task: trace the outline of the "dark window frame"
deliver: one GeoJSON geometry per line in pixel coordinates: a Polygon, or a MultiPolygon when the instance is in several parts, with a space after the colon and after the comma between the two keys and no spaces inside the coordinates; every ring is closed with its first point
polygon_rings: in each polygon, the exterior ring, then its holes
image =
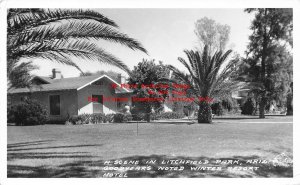
{"type": "Polygon", "coordinates": [[[60,116],[61,114],[61,96],[58,94],[51,94],[53,95],[49,95],[49,112],[50,116],[60,116]],[[53,113],[51,103],[51,97],[53,97],[54,96],[58,96],[59,98],[59,104],[58,109],[59,107],[58,114],[57,114],[55,110],[53,113]]]}
{"type": "Polygon", "coordinates": [[[91,96],[93,101],[91,102],[94,103],[100,104],[104,105],[103,101],[103,97],[105,96],[102,95],[92,94],[91,96]],[[98,101],[94,101],[94,98],[96,98],[96,96],[98,101]],[[97,97],[101,97],[101,101],[99,103],[99,98],[97,97]]]}

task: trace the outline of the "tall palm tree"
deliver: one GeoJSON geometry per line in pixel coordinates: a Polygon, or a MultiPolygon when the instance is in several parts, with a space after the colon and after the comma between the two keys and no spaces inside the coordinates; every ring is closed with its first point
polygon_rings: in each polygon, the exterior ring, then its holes
{"type": "Polygon", "coordinates": [[[88,10],[62,9],[9,9],[7,16],[7,63],[15,63],[22,58],[36,58],[38,57],[65,64],[75,67],[81,71],[77,64],[71,60],[71,57],[76,57],[84,59],[93,60],[109,64],[116,66],[129,73],[131,72],[124,63],[103,49],[98,47],[93,41],[105,40],[121,44],[134,50],[139,50],[145,53],[147,53],[146,49],[137,41],[118,31],[118,24],[99,13],[94,11],[88,10]]]}
{"type": "Polygon", "coordinates": [[[199,104],[198,119],[198,123],[211,123],[212,119],[211,100],[221,100],[231,96],[232,92],[239,89],[243,87],[243,83],[238,81],[234,77],[239,64],[239,60],[230,60],[227,65],[223,65],[229,55],[233,51],[229,50],[223,54],[223,51],[217,51],[212,57],[209,54],[208,46],[205,46],[203,51],[201,54],[199,51],[187,50],[184,51],[188,58],[188,64],[184,59],[180,57],[178,59],[186,68],[190,74],[186,74],[175,67],[171,65],[168,66],[169,69],[173,71],[173,75],[182,83],[190,85],[187,93],[193,98],[195,103],[199,104]]]}

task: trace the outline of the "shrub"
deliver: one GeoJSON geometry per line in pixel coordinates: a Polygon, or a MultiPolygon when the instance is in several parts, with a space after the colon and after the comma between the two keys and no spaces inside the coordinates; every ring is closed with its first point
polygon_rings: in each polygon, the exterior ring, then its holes
{"type": "Polygon", "coordinates": [[[78,120],[79,122],[79,116],[77,115],[72,115],[72,117],[71,115],[67,121],[68,122],[69,122],[75,125],[78,120]]]}
{"type": "Polygon", "coordinates": [[[8,106],[7,111],[7,123],[15,123],[15,113],[18,111],[16,110],[17,106],[10,106],[12,105],[8,106]]]}
{"type": "Polygon", "coordinates": [[[196,111],[197,108],[195,104],[193,103],[189,104],[188,104],[184,106],[183,107],[183,112],[185,115],[186,116],[192,115],[190,114],[195,111],[196,111]]]}
{"type": "Polygon", "coordinates": [[[153,119],[155,120],[170,119],[180,119],[185,117],[184,113],[170,112],[161,112],[163,113],[158,113],[153,115],[153,119]]]}
{"type": "Polygon", "coordinates": [[[219,115],[223,115],[224,112],[222,104],[220,102],[216,102],[218,103],[215,103],[211,105],[212,113],[219,116],[219,115]]]}
{"type": "Polygon", "coordinates": [[[113,118],[113,122],[116,123],[122,123],[127,122],[132,120],[132,116],[130,114],[116,113],[113,118]]]}
{"type": "Polygon", "coordinates": [[[44,124],[48,120],[48,116],[46,108],[36,101],[32,100],[26,100],[22,102],[8,107],[8,122],[13,122],[17,124],[15,125],[37,125],[44,124]]]}
{"type": "Polygon", "coordinates": [[[96,114],[92,114],[90,117],[90,123],[94,124],[101,123],[105,122],[105,115],[101,113],[94,113],[96,114]]]}
{"type": "Polygon", "coordinates": [[[136,121],[140,121],[144,119],[145,116],[143,112],[142,114],[138,107],[133,107],[131,111],[132,115],[132,120],[136,121]]]}
{"type": "Polygon", "coordinates": [[[242,111],[241,114],[248,115],[254,115],[255,113],[255,103],[253,99],[252,98],[248,98],[246,102],[244,103],[242,107],[242,111]]]}
{"type": "Polygon", "coordinates": [[[67,121],[66,120],[65,125],[73,125],[73,123],[69,121],[67,121]]]}
{"type": "Polygon", "coordinates": [[[122,123],[127,122],[132,120],[132,116],[129,114],[118,113],[114,114],[107,114],[105,115],[101,113],[96,113],[94,114],[90,114],[74,115],[69,118],[65,123],[67,125],[71,125],[71,124],[75,125],[88,124],[90,123],[95,124],[106,122],[110,122],[111,123],[113,122],[118,123],[122,123]]]}
{"type": "Polygon", "coordinates": [[[109,114],[106,114],[104,118],[104,122],[109,122],[110,123],[114,122],[114,115],[116,114],[111,114],[113,113],[109,114]]]}
{"type": "Polygon", "coordinates": [[[68,120],[68,122],[70,122],[75,125],[87,124],[90,123],[91,117],[91,115],[89,114],[84,114],[80,115],[75,115],[71,116],[68,120]]]}

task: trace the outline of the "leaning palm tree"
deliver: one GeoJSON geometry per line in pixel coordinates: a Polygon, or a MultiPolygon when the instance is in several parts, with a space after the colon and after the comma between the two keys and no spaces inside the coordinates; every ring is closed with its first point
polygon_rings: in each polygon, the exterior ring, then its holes
{"type": "Polygon", "coordinates": [[[31,63],[33,62],[22,62],[21,64],[17,64],[17,62],[15,61],[11,61],[13,62],[8,63],[7,68],[8,81],[7,82],[7,90],[9,90],[12,88],[19,88],[30,87],[31,85],[31,77],[30,73],[33,69],[34,70],[39,68],[31,63]]]}
{"type": "Polygon", "coordinates": [[[224,53],[224,55],[222,51],[218,51],[212,56],[209,55],[208,48],[209,47],[205,46],[203,52],[185,50],[189,63],[187,63],[184,59],[179,57],[178,59],[188,70],[189,74],[186,74],[170,64],[168,67],[173,73],[174,77],[182,83],[191,85],[189,86],[188,93],[199,106],[198,117],[198,123],[212,123],[212,112],[210,104],[212,103],[210,100],[216,101],[224,99],[231,96],[232,92],[237,90],[243,87],[243,83],[236,80],[234,77],[239,64],[239,60],[233,60],[229,61],[227,65],[223,65],[229,55],[232,51],[230,50],[224,53]]]}
{"type": "Polygon", "coordinates": [[[94,41],[105,40],[121,44],[134,50],[139,50],[146,53],[148,53],[139,42],[118,31],[118,27],[116,23],[99,13],[94,11],[88,10],[62,9],[9,9],[7,16],[7,63],[15,63],[22,58],[42,58],[76,67],[78,69],[82,72],[76,63],[71,60],[72,57],[77,57],[82,59],[93,60],[109,64],[116,66],[129,73],[131,72],[124,63],[103,49],[98,47],[94,41]]]}

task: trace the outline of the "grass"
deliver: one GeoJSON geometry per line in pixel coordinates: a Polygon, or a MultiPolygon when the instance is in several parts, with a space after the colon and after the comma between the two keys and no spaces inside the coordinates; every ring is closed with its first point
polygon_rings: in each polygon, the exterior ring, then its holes
{"type": "MultiPolygon", "coordinates": [[[[175,124],[165,123],[139,123],[137,136],[137,123],[122,124],[79,125],[75,126],[53,125],[31,126],[20,127],[8,126],[8,177],[102,177],[107,172],[119,172],[117,171],[103,171],[105,160],[139,160],[141,165],[147,165],[147,160],[154,160],[158,161],[179,159],[186,160],[209,160],[212,166],[218,166],[213,162],[221,158],[222,160],[239,159],[242,166],[250,159],[265,159],[270,161],[282,153],[292,159],[292,117],[268,117],[264,120],[258,119],[226,119],[215,119],[213,124],[193,124],[179,123],[175,124]]],[[[159,163],[149,165],[153,168],[148,171],[126,171],[128,177],[292,177],[292,166],[286,167],[274,167],[272,163],[255,165],[261,167],[256,171],[244,171],[234,172],[226,170],[221,172],[191,171],[189,167],[198,166],[193,164],[184,164],[185,170],[181,172],[177,171],[157,171],[159,163]]],[[[233,166],[227,164],[223,167],[233,166]]]]}

